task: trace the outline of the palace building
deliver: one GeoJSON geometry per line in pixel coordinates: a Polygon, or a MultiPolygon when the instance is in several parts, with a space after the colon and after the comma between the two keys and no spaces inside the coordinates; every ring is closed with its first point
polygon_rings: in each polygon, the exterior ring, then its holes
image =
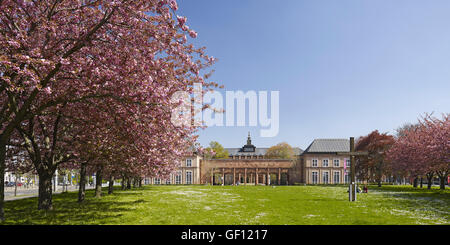
{"type": "Polygon", "coordinates": [[[185,158],[180,165],[175,173],[165,180],[154,178],[148,178],[144,179],[144,184],[202,184],[225,185],[283,185],[306,184],[343,184],[348,182],[349,156],[341,154],[349,151],[349,140],[345,139],[315,139],[304,151],[299,148],[294,148],[294,155],[293,159],[270,159],[266,158],[266,152],[268,148],[259,148],[252,144],[251,138],[249,133],[246,144],[239,148],[225,148],[229,153],[228,159],[207,159],[195,153],[185,158]]]}
{"type": "Polygon", "coordinates": [[[252,144],[250,134],[249,134],[245,145],[240,148],[225,148],[230,154],[228,159],[213,159],[205,160],[203,166],[202,171],[204,174],[202,183],[233,185],[239,184],[246,185],[268,185],[270,184],[285,185],[296,182],[295,175],[292,170],[298,162],[299,157],[302,152],[301,148],[294,148],[294,159],[268,159],[264,156],[268,148],[258,148],[252,144]]]}

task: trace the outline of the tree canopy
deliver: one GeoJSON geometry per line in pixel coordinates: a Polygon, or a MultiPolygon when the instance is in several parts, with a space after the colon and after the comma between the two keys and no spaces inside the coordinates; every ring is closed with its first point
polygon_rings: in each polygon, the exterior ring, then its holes
{"type": "Polygon", "coordinates": [[[288,143],[284,142],[283,142],[271,147],[266,151],[265,156],[266,158],[273,159],[293,159],[294,157],[294,150],[288,143]]]}
{"type": "Polygon", "coordinates": [[[373,180],[377,182],[380,187],[381,183],[382,176],[387,175],[389,172],[388,166],[385,157],[387,150],[393,145],[395,140],[393,136],[386,133],[380,133],[376,130],[365,136],[359,138],[355,147],[355,151],[367,151],[369,155],[363,156],[359,156],[357,159],[357,169],[358,175],[360,179],[365,179],[369,181],[373,180]]]}
{"type": "Polygon", "coordinates": [[[416,179],[421,176],[427,176],[430,189],[432,178],[436,174],[440,179],[440,188],[445,189],[445,180],[450,172],[450,125],[449,114],[444,114],[441,119],[428,114],[419,120],[416,126],[404,131],[399,135],[394,144],[387,153],[387,158],[392,166],[394,173],[401,176],[408,176],[416,179]]]}
{"type": "Polygon", "coordinates": [[[225,159],[229,157],[229,153],[221,144],[216,141],[213,141],[209,143],[209,147],[205,148],[205,156],[206,158],[221,159],[225,159]]]}
{"type": "MultiPolygon", "coordinates": [[[[172,100],[172,95],[181,90],[193,95],[193,83],[199,83],[206,89],[217,87],[216,83],[206,81],[210,75],[205,69],[214,63],[215,59],[205,54],[205,47],[196,48],[189,40],[197,37],[197,33],[188,27],[186,17],[175,15],[178,8],[176,0],[124,1],[107,0],[103,1],[17,1],[5,0],[0,2],[0,103],[0,176],[4,175],[7,165],[14,164],[14,159],[8,159],[11,149],[26,153],[28,160],[21,163],[31,165],[39,173],[39,209],[51,209],[51,178],[58,167],[77,168],[87,163],[87,170],[112,175],[120,173],[129,176],[165,177],[174,170],[181,158],[191,151],[190,147],[196,139],[197,125],[174,125],[171,112],[182,102],[172,100]]],[[[3,217],[4,180],[0,177],[0,221],[3,217]]]]}

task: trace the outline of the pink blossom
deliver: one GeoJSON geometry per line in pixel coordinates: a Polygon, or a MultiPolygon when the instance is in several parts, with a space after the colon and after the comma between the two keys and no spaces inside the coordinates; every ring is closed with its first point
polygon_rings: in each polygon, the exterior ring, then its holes
{"type": "Polygon", "coordinates": [[[189,32],[190,37],[195,38],[197,37],[197,32],[196,32],[192,30],[189,32]]]}
{"type": "MultiPolygon", "coordinates": [[[[171,112],[177,104],[169,102],[174,91],[187,91],[192,94],[189,83],[199,81],[199,71],[212,65],[208,56],[200,49],[187,42],[179,42],[190,28],[186,24],[187,18],[179,16],[174,18],[169,10],[178,8],[175,1],[135,1],[127,2],[106,0],[101,2],[101,6],[89,7],[90,1],[62,1],[58,3],[52,17],[47,16],[53,11],[41,11],[48,8],[48,1],[24,1],[30,4],[23,8],[22,1],[3,1],[0,5],[0,39],[1,53],[0,62],[3,74],[17,74],[13,77],[3,77],[5,87],[0,93],[0,104],[9,111],[8,97],[14,97],[25,113],[5,118],[0,127],[2,142],[14,142],[21,146],[26,143],[17,129],[5,135],[6,128],[23,127],[33,132],[28,137],[35,137],[35,156],[22,158],[23,166],[37,169],[43,173],[41,177],[52,176],[56,168],[79,168],[79,163],[88,162],[88,171],[94,172],[99,167],[104,168],[105,175],[117,175],[120,179],[124,175],[140,177],[166,176],[174,170],[180,160],[191,151],[190,147],[196,140],[198,127],[176,127],[171,120],[171,112]],[[21,33],[11,28],[12,22],[27,33],[21,33]],[[54,132],[55,136],[48,140],[41,140],[54,132]],[[154,21],[144,21],[145,17],[151,17],[154,21]],[[177,19],[179,24],[173,24],[177,19]],[[98,24],[100,28],[93,29],[98,24]]],[[[6,160],[7,165],[14,165],[14,157],[25,150],[12,148],[6,160]]],[[[189,31],[190,36],[197,36],[197,32],[189,31]]],[[[1,168],[6,162],[0,162],[1,168]]],[[[206,90],[209,85],[205,83],[206,90]]]]}
{"type": "Polygon", "coordinates": [[[189,26],[187,25],[182,25],[181,28],[183,31],[188,31],[189,30],[189,26]]]}
{"type": "Polygon", "coordinates": [[[187,18],[186,17],[178,16],[177,14],[177,18],[179,26],[183,26],[187,21],[187,18]]]}
{"type": "Polygon", "coordinates": [[[50,87],[46,87],[42,90],[48,95],[52,93],[52,91],[50,87]]]}
{"type": "Polygon", "coordinates": [[[178,10],[178,6],[176,0],[171,0],[170,2],[170,6],[174,11],[178,10]]]}

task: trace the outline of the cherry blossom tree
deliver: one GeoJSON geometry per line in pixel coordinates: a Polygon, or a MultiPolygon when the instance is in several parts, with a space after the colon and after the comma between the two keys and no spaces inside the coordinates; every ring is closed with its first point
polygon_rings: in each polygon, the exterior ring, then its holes
{"type": "Polygon", "coordinates": [[[440,180],[440,189],[445,189],[445,181],[450,173],[450,122],[449,118],[450,114],[446,114],[440,119],[427,115],[420,121],[421,127],[417,132],[420,136],[421,142],[421,147],[423,148],[425,161],[430,165],[423,167],[427,170],[436,173],[440,180]]]}
{"type": "MultiPolygon", "coordinates": [[[[183,155],[184,147],[179,147],[191,139],[196,127],[184,126],[174,126],[169,119],[171,110],[178,105],[170,101],[171,95],[177,91],[187,91],[192,93],[192,84],[198,82],[205,87],[218,85],[212,82],[205,82],[210,74],[200,75],[200,71],[213,63],[214,59],[206,55],[203,48],[196,48],[188,42],[187,35],[194,39],[198,34],[187,26],[185,17],[176,16],[177,4],[172,0],[130,1],[81,1],[77,0],[59,1],[22,1],[2,0],[0,6],[0,94],[0,176],[4,176],[7,145],[15,131],[19,131],[24,141],[30,140],[27,135],[34,130],[40,130],[40,135],[44,134],[37,124],[40,116],[44,123],[55,123],[62,106],[84,103],[91,105],[91,109],[96,107],[93,100],[110,101],[122,105],[115,107],[118,117],[109,119],[126,119],[127,133],[133,132],[136,140],[132,145],[140,155],[130,155],[128,164],[123,165],[124,169],[139,163],[139,171],[162,175],[169,173],[173,168],[172,160],[183,155]],[[173,159],[167,159],[166,155],[173,159]]],[[[0,177],[0,219],[3,219],[4,180],[0,177]]],[[[48,199],[39,206],[45,209],[52,207],[48,199]]],[[[47,176],[55,169],[54,165],[44,171],[47,176]]],[[[98,116],[85,110],[86,115],[98,116]]],[[[34,140],[44,143],[39,137],[34,140]]],[[[77,153],[69,154],[76,158],[77,153]]],[[[38,169],[45,166],[34,166],[38,169]]],[[[54,126],[53,133],[58,130],[54,126]]]]}
{"type": "Polygon", "coordinates": [[[414,129],[404,132],[403,135],[397,138],[395,143],[389,151],[388,154],[388,158],[391,164],[394,173],[398,176],[407,177],[407,178],[412,177],[414,180],[414,186],[417,187],[417,178],[424,173],[424,167],[428,164],[424,158],[424,153],[422,150],[420,140],[417,133],[418,127],[414,128],[414,129]]]}
{"type": "Polygon", "coordinates": [[[23,147],[26,151],[31,162],[39,175],[39,188],[38,209],[52,209],[52,178],[58,166],[73,159],[74,155],[71,148],[72,138],[71,130],[72,128],[71,122],[64,116],[65,106],[61,107],[57,107],[52,111],[46,111],[46,113],[41,115],[36,115],[28,120],[23,122],[16,128],[20,136],[17,140],[24,142],[23,147]]]}
{"type": "MultiPolygon", "coordinates": [[[[442,119],[434,117],[427,113],[418,123],[416,126],[404,131],[397,139],[395,143],[388,153],[388,158],[392,165],[394,171],[405,176],[412,176],[415,180],[419,176],[427,176],[428,182],[428,188],[431,188],[433,176],[436,175],[440,178],[440,188],[445,190],[445,181],[450,171],[450,129],[449,114],[442,115],[442,119]]],[[[416,180],[414,185],[417,186],[416,180]]]]}

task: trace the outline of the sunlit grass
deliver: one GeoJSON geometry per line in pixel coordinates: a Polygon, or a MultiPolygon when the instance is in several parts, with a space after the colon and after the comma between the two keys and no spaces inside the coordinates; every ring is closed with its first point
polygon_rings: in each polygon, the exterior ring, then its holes
{"type": "Polygon", "coordinates": [[[348,202],[348,194],[344,186],[279,186],[275,187],[265,186],[149,186],[126,191],[115,190],[115,194],[105,195],[100,199],[94,199],[92,191],[87,191],[87,198],[84,204],[77,204],[77,192],[54,195],[54,211],[37,211],[37,198],[31,198],[6,202],[6,224],[149,224],[153,225],[184,224],[198,225],[205,224],[357,224],[450,224],[450,191],[418,189],[402,186],[371,187],[368,194],[359,194],[357,202],[352,203],[348,202]]]}

